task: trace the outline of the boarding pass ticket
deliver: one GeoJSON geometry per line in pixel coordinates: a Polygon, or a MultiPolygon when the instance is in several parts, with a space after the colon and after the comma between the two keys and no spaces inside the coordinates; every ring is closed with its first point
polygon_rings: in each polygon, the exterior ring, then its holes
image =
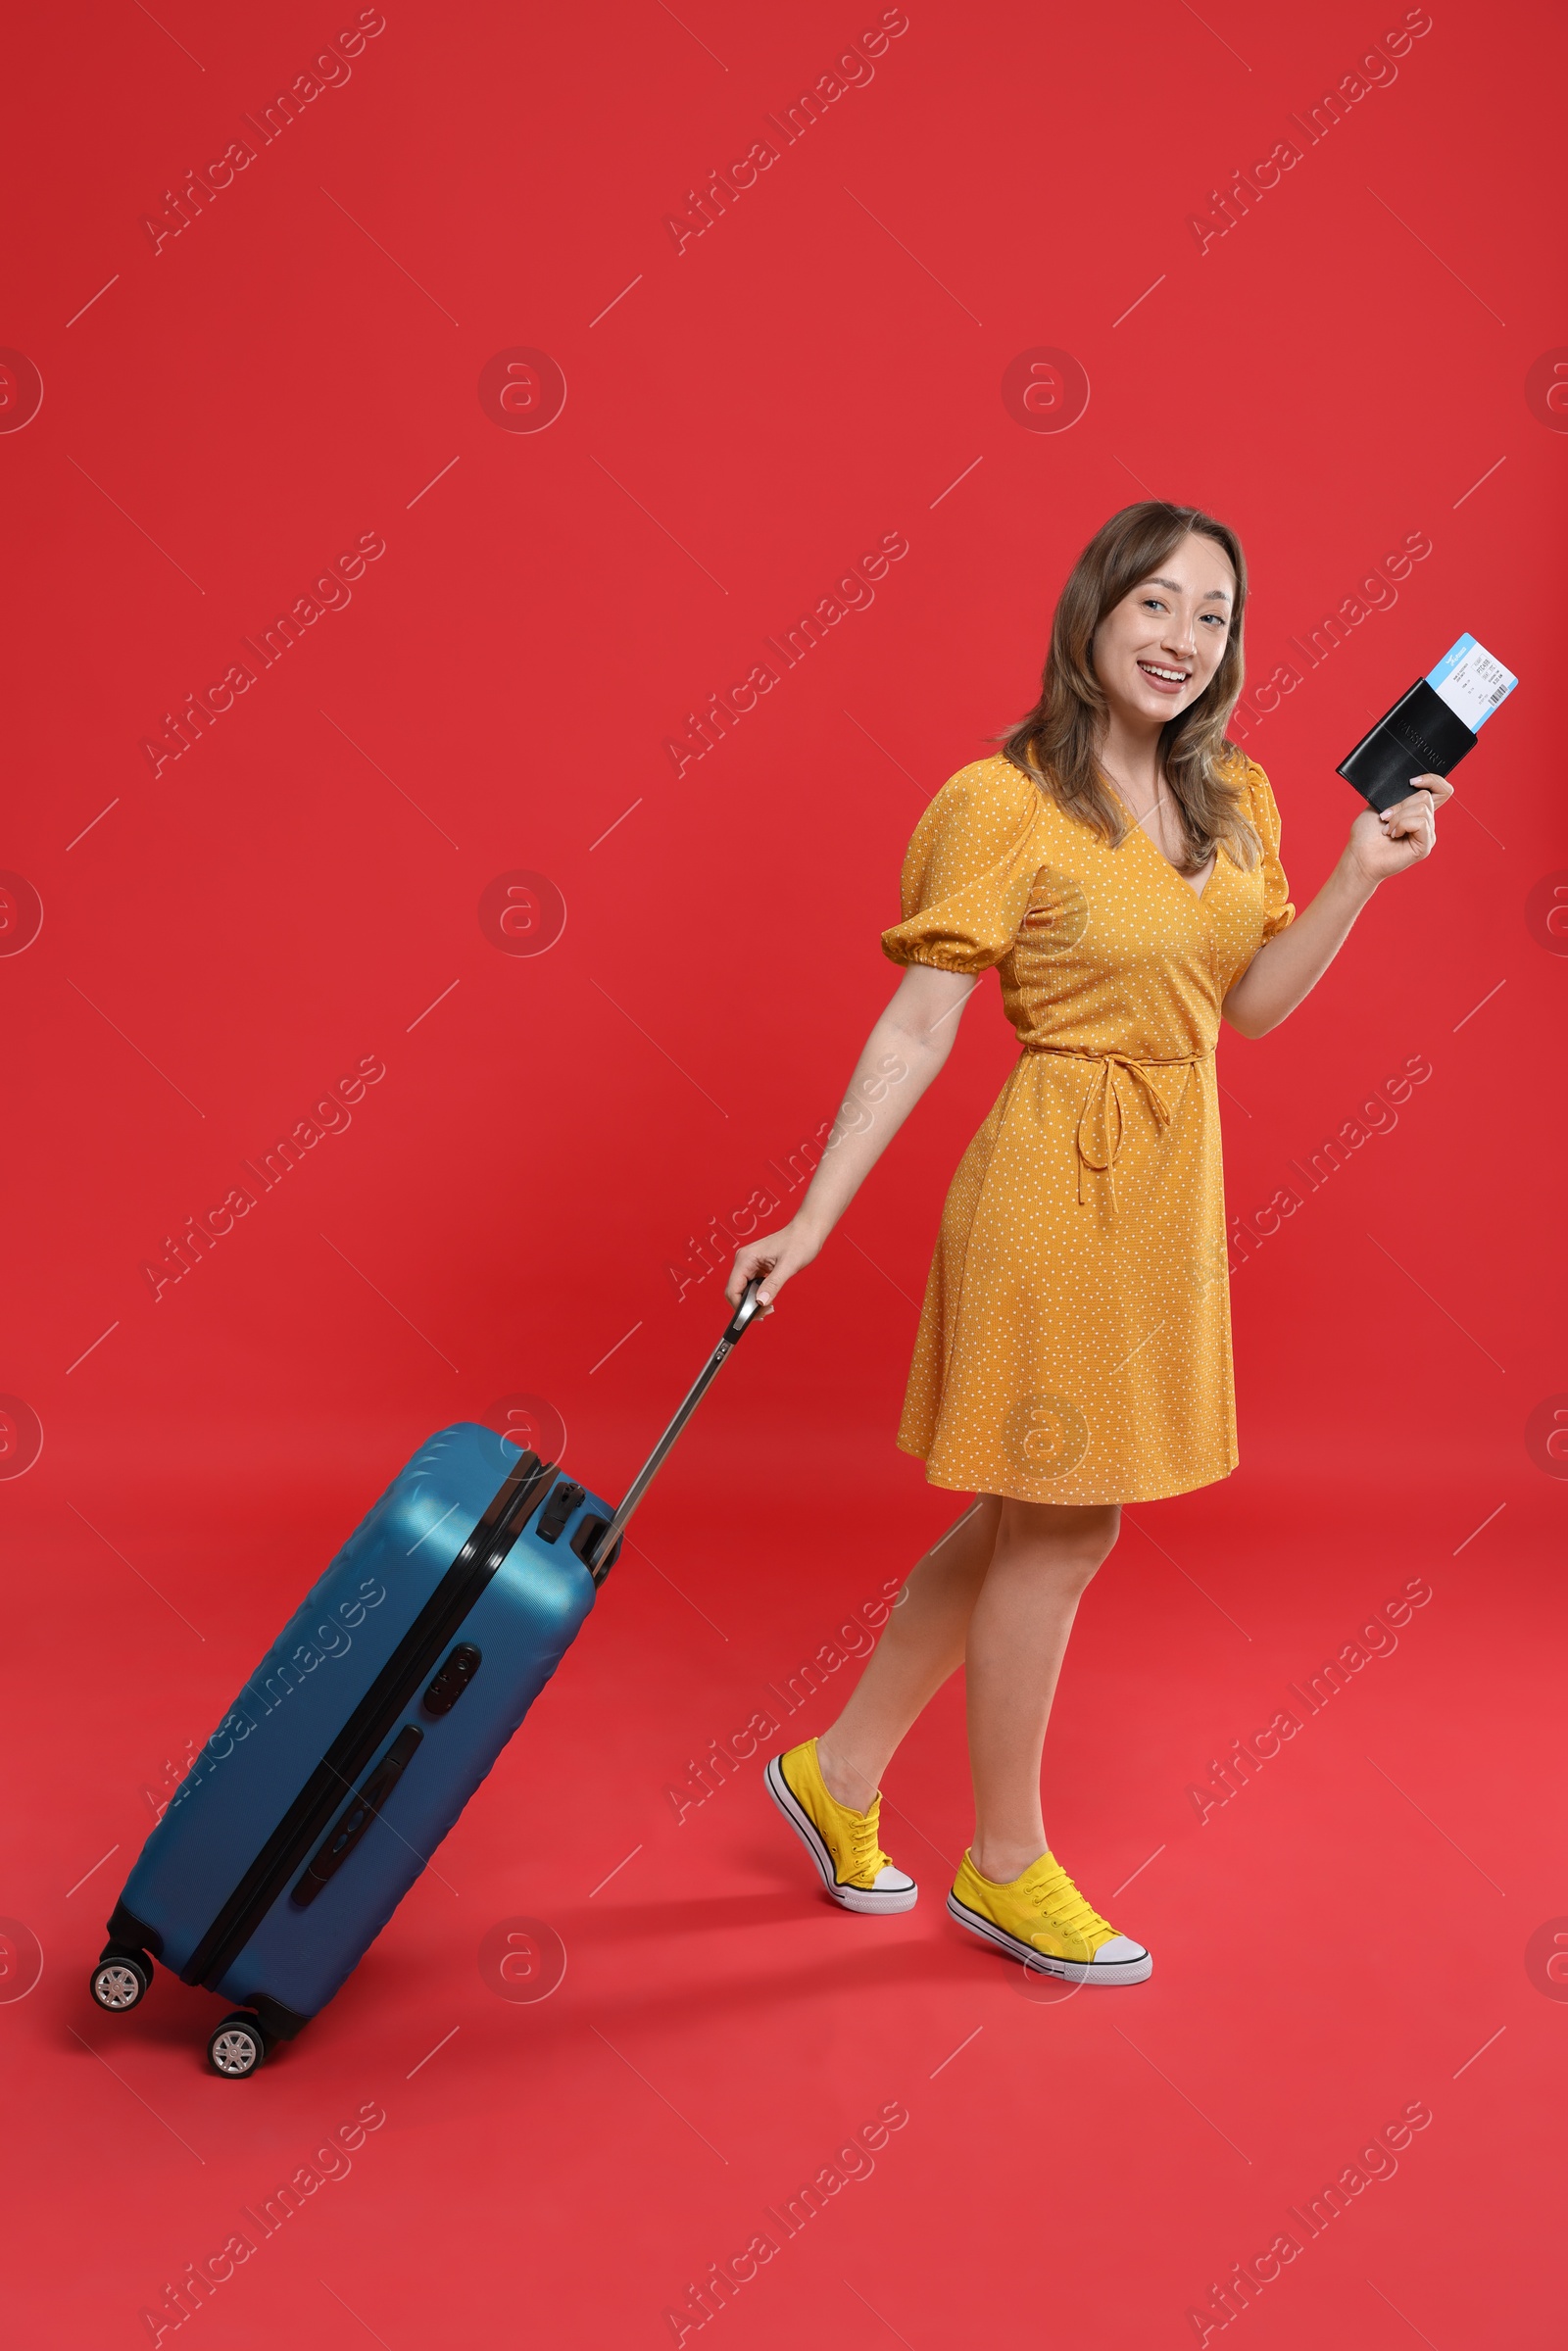
{"type": "Polygon", "coordinates": [[[1468,634],[1462,636],[1427,676],[1427,682],[1472,732],[1478,732],[1483,722],[1514,689],[1519,680],[1468,634]]]}

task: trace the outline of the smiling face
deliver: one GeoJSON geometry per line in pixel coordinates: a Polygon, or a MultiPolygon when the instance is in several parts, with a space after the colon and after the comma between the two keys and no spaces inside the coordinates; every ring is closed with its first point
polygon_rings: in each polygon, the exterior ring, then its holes
{"type": "Polygon", "coordinates": [[[1155,569],[1105,614],[1096,631],[1090,659],[1115,717],[1139,733],[1167,723],[1200,697],[1218,668],[1229,637],[1237,584],[1231,563],[1217,540],[1189,532],[1155,569]]]}

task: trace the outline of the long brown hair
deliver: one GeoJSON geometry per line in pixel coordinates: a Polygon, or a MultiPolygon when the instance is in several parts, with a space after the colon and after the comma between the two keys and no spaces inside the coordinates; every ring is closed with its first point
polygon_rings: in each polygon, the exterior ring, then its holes
{"type": "Polygon", "coordinates": [[[1243,807],[1241,783],[1246,759],[1224,733],[1244,681],[1243,624],[1247,595],[1247,569],[1241,543],[1233,529],[1197,509],[1146,500],[1123,509],[1103,524],[1078,558],[1055,608],[1039,702],[1001,741],[1004,755],[1037,782],[1062,809],[1117,848],[1129,829],[1097,759],[1109,710],[1092,662],[1093,639],[1102,619],[1145,578],[1155,572],[1189,532],[1211,538],[1225,551],[1235,574],[1236,594],[1225,650],[1215,673],[1198,699],[1160,730],[1160,765],[1181,810],[1190,852],[1181,871],[1198,873],[1221,844],[1245,869],[1256,865],[1261,846],[1243,807]]]}

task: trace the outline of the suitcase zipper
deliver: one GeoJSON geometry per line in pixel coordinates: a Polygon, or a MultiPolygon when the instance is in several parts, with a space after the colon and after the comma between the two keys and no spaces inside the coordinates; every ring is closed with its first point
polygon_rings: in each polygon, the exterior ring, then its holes
{"type": "Polygon", "coordinates": [[[185,1984],[217,1985],[325,1831],[382,1742],[506,1558],[526,1522],[553,1483],[557,1469],[526,1450],[493,1498],[455,1560],[318,1766],[179,1971],[185,1984]]]}

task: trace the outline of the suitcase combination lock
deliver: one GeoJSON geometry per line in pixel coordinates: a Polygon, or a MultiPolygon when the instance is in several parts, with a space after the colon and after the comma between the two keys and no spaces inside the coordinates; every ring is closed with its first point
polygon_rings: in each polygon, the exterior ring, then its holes
{"type": "Polygon", "coordinates": [[[470,1642],[463,1642],[452,1651],[423,1693],[422,1706],[428,1714],[439,1717],[450,1713],[468,1686],[481,1663],[481,1650],[470,1642]]]}

